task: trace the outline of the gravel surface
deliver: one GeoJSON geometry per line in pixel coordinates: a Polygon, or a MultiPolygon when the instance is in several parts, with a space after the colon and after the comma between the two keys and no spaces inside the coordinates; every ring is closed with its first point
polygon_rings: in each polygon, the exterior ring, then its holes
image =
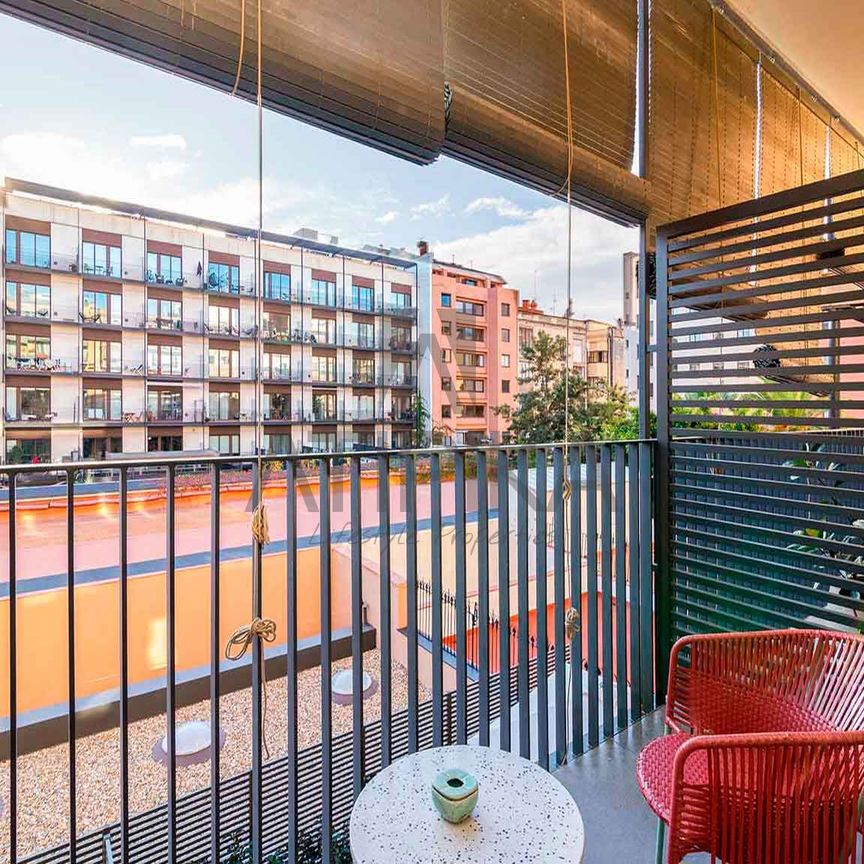
{"type": "MultiPolygon", "coordinates": [[[[18,858],[68,842],[69,803],[68,786],[68,746],[63,744],[18,758],[18,858]]],[[[119,820],[119,736],[117,728],[76,741],[78,834],[89,832],[119,820]]],[[[161,715],[133,723],[129,728],[130,812],[144,811],[167,801],[166,767],[153,759],[152,746],[166,734],[165,716],[161,715]]],[[[249,768],[251,748],[251,691],[247,689],[222,696],[220,707],[221,725],[227,740],[221,753],[220,772],[224,779],[249,768]]],[[[320,668],[316,667],[298,675],[298,739],[301,750],[320,740],[320,668]]],[[[285,754],[287,737],[285,677],[269,681],[266,732],[271,760],[285,754]]],[[[209,786],[210,765],[209,761],[177,769],[177,796],[209,786]]],[[[392,664],[393,713],[407,705],[407,672],[400,664],[392,664]]],[[[177,710],[177,724],[191,720],[210,720],[210,700],[177,710]]],[[[352,707],[333,703],[334,736],[351,730],[352,707]]],[[[0,764],[0,811],[8,818],[9,761],[0,764]]],[[[377,687],[364,703],[364,718],[367,722],[380,717],[380,691],[377,687]]],[[[377,683],[380,679],[380,655],[376,649],[364,653],[364,668],[377,683]]],[[[9,819],[1,818],[0,826],[0,862],[9,860],[9,819]]],[[[351,658],[335,662],[334,669],[351,667],[351,658]]],[[[421,686],[420,701],[430,697],[421,686]]]]}

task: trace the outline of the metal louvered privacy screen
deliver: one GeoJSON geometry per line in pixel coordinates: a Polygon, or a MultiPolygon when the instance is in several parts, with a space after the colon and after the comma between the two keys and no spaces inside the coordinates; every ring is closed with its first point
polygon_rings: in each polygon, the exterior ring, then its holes
{"type": "Polygon", "coordinates": [[[864,421],[864,170],[665,226],[658,231],[657,264],[659,346],[658,361],[658,619],[671,621],[669,639],[687,633],[810,625],[844,630],[864,629],[864,522],[864,421]]]}

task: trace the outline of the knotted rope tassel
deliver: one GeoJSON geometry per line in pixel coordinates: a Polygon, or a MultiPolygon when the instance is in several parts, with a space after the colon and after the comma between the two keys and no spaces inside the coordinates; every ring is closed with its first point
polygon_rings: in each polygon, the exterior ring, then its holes
{"type": "MultiPolygon", "coordinates": [[[[264,642],[274,642],[276,635],[276,624],[273,619],[256,617],[248,626],[241,627],[234,631],[226,644],[225,651],[226,659],[233,662],[240,660],[245,654],[255,638],[259,638],[264,642]]],[[[271,758],[266,736],[267,692],[266,671],[263,647],[260,656],[260,665],[259,670],[263,695],[262,699],[261,736],[265,759],[271,758]]],[[[266,517],[264,517],[264,529],[266,532],[266,517]]]]}
{"type": "Polygon", "coordinates": [[[262,500],[255,509],[252,516],[251,531],[255,540],[262,546],[270,543],[269,528],[266,509],[266,506],[262,500]]]}

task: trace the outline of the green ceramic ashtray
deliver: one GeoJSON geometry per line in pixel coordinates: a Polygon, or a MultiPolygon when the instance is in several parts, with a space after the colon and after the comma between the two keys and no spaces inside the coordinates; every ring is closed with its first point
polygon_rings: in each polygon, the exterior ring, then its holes
{"type": "Polygon", "coordinates": [[[453,823],[458,823],[470,816],[476,805],[479,792],[479,785],[477,779],[469,773],[461,769],[452,768],[443,771],[436,776],[432,784],[432,798],[437,810],[446,821],[453,823]]]}

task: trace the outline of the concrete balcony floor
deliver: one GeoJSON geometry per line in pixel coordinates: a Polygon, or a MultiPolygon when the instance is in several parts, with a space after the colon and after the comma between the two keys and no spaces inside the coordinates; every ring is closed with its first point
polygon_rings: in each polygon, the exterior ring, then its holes
{"type": "MultiPolygon", "coordinates": [[[[635,776],[637,756],[644,745],[663,733],[663,709],[655,712],[557,771],[555,775],[570,792],[579,807],[585,827],[585,851],[584,864],[654,864],[657,820],[640,793],[635,776]]],[[[706,864],[710,860],[708,855],[690,855],[686,864],[706,864]]]]}

